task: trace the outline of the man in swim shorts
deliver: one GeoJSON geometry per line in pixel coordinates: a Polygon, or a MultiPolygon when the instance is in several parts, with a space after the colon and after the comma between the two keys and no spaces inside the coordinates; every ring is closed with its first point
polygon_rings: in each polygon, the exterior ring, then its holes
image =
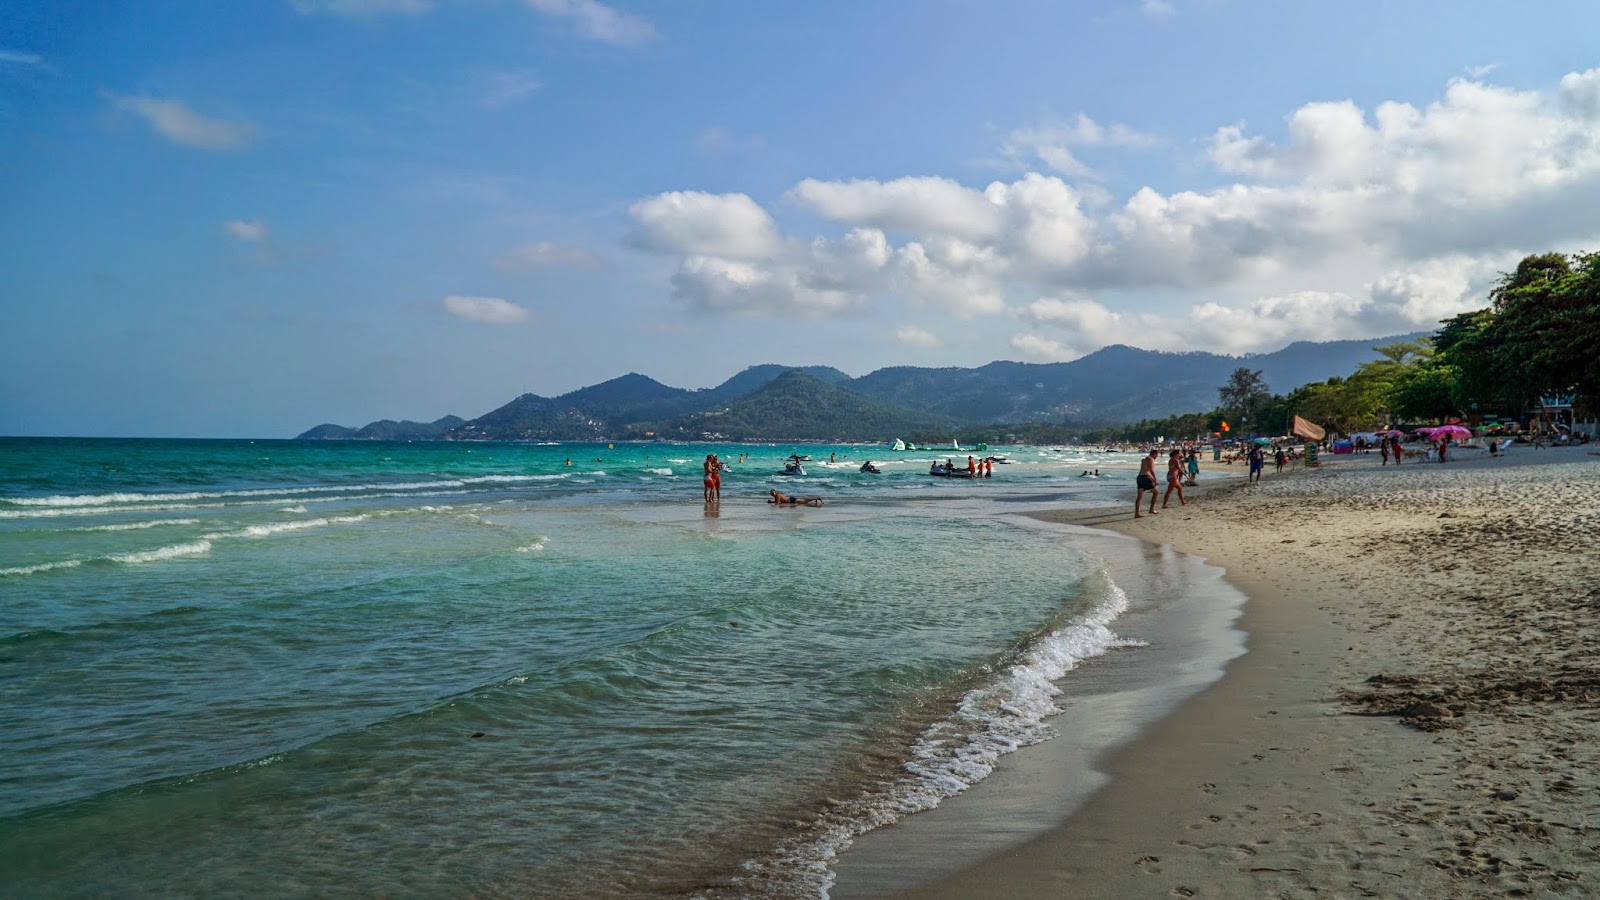
{"type": "Polygon", "coordinates": [[[1140,510],[1143,495],[1148,491],[1150,495],[1149,514],[1156,515],[1155,505],[1158,485],[1154,471],[1155,461],[1160,450],[1152,449],[1146,457],[1142,459],[1139,472],[1136,479],[1138,490],[1135,503],[1135,517],[1144,517],[1140,510]]]}

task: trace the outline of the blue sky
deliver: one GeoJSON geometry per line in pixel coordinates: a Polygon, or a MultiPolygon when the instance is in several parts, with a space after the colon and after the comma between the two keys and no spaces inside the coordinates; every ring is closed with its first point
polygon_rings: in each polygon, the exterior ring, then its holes
{"type": "Polygon", "coordinates": [[[1096,2],[599,2],[595,0],[261,0],[237,3],[13,2],[0,22],[0,434],[286,437],[318,423],[481,414],[525,391],[554,395],[634,370],[679,387],[710,387],[754,363],[830,364],[857,376],[882,366],[1069,360],[1111,342],[1165,350],[1266,351],[1300,339],[1363,338],[1432,328],[1441,317],[1484,305],[1489,284],[1526,252],[1600,250],[1600,6],[1587,2],[1294,3],[1223,0],[1096,2]]]}

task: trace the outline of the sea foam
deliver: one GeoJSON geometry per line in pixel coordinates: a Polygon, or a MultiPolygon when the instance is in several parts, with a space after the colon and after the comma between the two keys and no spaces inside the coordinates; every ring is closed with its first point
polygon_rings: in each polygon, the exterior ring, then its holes
{"type": "MultiPolygon", "coordinates": [[[[1122,640],[1108,627],[1129,605],[1125,592],[1104,575],[1108,588],[1104,601],[1086,614],[1036,640],[1014,664],[963,696],[953,715],[929,727],[915,742],[903,776],[887,789],[850,804],[839,818],[778,853],[777,864],[813,883],[817,896],[826,898],[834,876],[829,863],[861,834],[893,823],[908,815],[930,809],[989,776],[1001,756],[1052,737],[1055,731],[1043,720],[1062,711],[1053,699],[1062,692],[1053,682],[1076,668],[1081,662],[1121,647],[1143,646],[1143,642],[1122,640]]],[[[761,878],[763,863],[746,863],[747,872],[761,878]]]]}
{"type": "Polygon", "coordinates": [[[186,556],[201,555],[211,552],[212,544],[208,539],[192,542],[167,546],[148,551],[110,555],[104,558],[117,562],[137,564],[155,562],[186,556]]]}

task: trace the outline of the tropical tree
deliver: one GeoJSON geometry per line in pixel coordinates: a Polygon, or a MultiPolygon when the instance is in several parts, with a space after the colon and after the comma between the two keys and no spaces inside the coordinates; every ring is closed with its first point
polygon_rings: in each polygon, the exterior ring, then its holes
{"type": "Polygon", "coordinates": [[[1600,272],[1600,254],[1545,253],[1524,258],[1513,272],[1504,274],[1491,292],[1491,308],[1462,314],[1446,321],[1434,343],[1441,357],[1458,371],[1457,396],[1463,406],[1482,401],[1519,411],[1544,394],[1579,392],[1592,402],[1600,393],[1600,272]]]}
{"type": "Polygon", "coordinates": [[[1241,422],[1250,421],[1259,423],[1258,409],[1270,399],[1271,394],[1260,370],[1252,370],[1246,367],[1239,367],[1234,370],[1227,383],[1218,389],[1221,408],[1241,422]]]}
{"type": "Polygon", "coordinates": [[[1438,360],[1429,360],[1405,368],[1392,385],[1387,399],[1390,412],[1405,421],[1441,420],[1459,415],[1463,408],[1458,396],[1459,371],[1454,367],[1438,360]]]}

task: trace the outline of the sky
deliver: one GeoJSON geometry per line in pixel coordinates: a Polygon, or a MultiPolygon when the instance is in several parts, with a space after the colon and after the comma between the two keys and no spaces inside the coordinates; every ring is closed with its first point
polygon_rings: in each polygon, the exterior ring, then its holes
{"type": "Polygon", "coordinates": [[[1600,5],[1588,0],[1288,3],[1277,0],[872,0],[754,3],[741,0],[254,0],[224,3],[8,0],[0,31],[0,435],[288,437],[317,424],[480,415],[527,391],[550,397],[634,371],[685,389],[714,386],[751,364],[830,365],[856,376],[887,366],[978,366],[995,360],[1066,361],[1115,343],[1165,351],[1268,352],[1298,340],[1362,339],[1432,329],[1446,316],[1486,306],[1494,280],[1528,253],[1600,251],[1600,5]]]}

